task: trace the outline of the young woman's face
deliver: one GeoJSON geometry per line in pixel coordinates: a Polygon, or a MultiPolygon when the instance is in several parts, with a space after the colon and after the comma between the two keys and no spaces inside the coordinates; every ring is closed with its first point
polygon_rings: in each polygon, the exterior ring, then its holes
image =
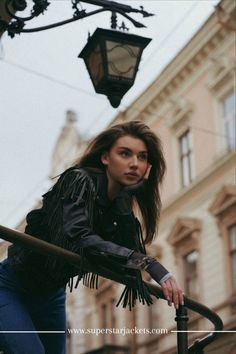
{"type": "Polygon", "coordinates": [[[146,144],[140,139],[128,135],[118,138],[112,147],[109,152],[105,152],[102,156],[102,162],[107,168],[107,173],[109,181],[114,185],[129,186],[138,183],[144,176],[148,166],[148,152],[146,144]]]}

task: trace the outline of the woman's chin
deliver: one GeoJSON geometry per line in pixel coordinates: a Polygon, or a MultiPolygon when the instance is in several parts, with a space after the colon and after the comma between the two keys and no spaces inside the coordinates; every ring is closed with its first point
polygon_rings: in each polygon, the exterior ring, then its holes
{"type": "Polygon", "coordinates": [[[125,181],[123,184],[124,188],[126,185],[126,187],[134,185],[135,185],[139,182],[136,180],[132,180],[134,181],[128,180],[130,181],[125,181]]]}

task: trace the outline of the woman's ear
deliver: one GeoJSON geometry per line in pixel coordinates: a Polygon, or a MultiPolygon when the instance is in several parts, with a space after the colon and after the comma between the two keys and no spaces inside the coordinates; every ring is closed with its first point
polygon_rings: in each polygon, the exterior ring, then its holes
{"type": "Polygon", "coordinates": [[[107,164],[108,166],[108,152],[104,152],[101,156],[101,160],[102,164],[106,166],[107,164]]]}

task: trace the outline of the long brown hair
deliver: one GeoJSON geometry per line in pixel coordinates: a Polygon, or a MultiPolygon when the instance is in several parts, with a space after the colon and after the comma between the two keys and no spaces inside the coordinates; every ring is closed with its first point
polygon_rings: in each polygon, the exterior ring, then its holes
{"type": "Polygon", "coordinates": [[[76,167],[89,167],[98,168],[104,170],[105,168],[101,160],[101,155],[106,151],[110,150],[118,138],[128,135],[141,139],[146,144],[148,151],[148,161],[152,166],[149,177],[143,188],[138,191],[135,197],[143,219],[145,231],[145,243],[151,243],[157,230],[160,214],[161,206],[160,191],[159,189],[162,182],[166,167],[160,140],[154,132],[152,132],[148,126],[139,121],[133,121],[116,125],[115,125],[102,132],[90,142],[84,154],[76,163],[76,167]]]}

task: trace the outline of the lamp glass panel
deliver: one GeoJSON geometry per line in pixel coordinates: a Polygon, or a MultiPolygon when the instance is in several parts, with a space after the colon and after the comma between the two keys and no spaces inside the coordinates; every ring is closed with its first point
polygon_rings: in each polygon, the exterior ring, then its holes
{"type": "Polygon", "coordinates": [[[136,73],[135,72],[136,63],[141,49],[137,46],[121,43],[109,40],[106,41],[106,46],[108,65],[108,75],[121,77],[129,79],[133,79],[136,73]]]}
{"type": "Polygon", "coordinates": [[[90,74],[92,79],[95,86],[99,83],[104,76],[104,72],[102,60],[101,49],[99,44],[97,44],[97,45],[94,49],[88,56],[86,59],[90,74]]]}

